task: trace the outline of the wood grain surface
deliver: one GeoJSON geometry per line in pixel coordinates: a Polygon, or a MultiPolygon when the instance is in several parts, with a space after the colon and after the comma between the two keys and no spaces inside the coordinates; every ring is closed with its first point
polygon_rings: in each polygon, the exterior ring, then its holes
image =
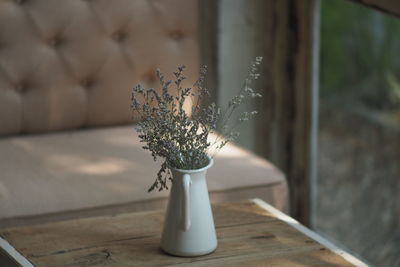
{"type": "Polygon", "coordinates": [[[5,229],[0,231],[0,236],[5,239],[35,266],[187,266],[221,266],[225,265],[236,266],[353,266],[342,258],[277,218],[253,202],[247,202],[219,204],[213,205],[213,210],[217,231],[219,245],[215,252],[205,256],[184,258],[171,256],[162,252],[159,247],[164,211],[155,211],[123,214],[111,216],[80,219],[40,225],[5,229]]]}

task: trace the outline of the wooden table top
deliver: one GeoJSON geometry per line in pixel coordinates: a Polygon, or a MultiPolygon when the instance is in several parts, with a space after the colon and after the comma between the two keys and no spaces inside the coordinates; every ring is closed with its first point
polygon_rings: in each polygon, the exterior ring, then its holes
{"type": "Polygon", "coordinates": [[[218,204],[213,205],[213,210],[217,231],[219,245],[215,252],[205,256],[184,258],[167,255],[160,250],[159,245],[165,211],[157,211],[141,212],[72,220],[26,227],[11,228],[0,231],[2,242],[15,248],[14,255],[18,253],[28,266],[31,262],[34,266],[187,266],[221,266],[225,265],[234,266],[354,266],[350,262],[319,243],[283,220],[276,213],[266,210],[261,200],[250,200],[245,202],[218,204]]]}

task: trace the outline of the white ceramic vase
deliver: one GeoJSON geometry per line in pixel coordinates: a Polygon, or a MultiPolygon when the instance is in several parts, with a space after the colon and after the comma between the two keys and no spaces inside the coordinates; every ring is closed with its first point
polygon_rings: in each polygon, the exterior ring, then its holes
{"type": "Polygon", "coordinates": [[[167,253],[178,256],[198,256],[208,254],[214,251],[217,246],[217,241],[216,234],[206,181],[206,172],[213,164],[213,160],[210,158],[209,164],[203,168],[195,170],[191,170],[171,169],[173,177],[173,182],[163,229],[161,240],[161,248],[167,253]]]}

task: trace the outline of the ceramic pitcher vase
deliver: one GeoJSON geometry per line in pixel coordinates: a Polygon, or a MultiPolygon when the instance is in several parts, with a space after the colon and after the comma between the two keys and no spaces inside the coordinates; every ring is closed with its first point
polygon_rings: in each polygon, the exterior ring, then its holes
{"type": "Polygon", "coordinates": [[[173,182],[167,209],[161,241],[161,248],[167,253],[178,256],[198,256],[208,254],[214,251],[217,246],[217,240],[213,217],[209,199],[208,190],[206,182],[206,172],[213,164],[213,160],[211,159],[206,167],[200,169],[192,170],[171,169],[173,177],[173,182]]]}

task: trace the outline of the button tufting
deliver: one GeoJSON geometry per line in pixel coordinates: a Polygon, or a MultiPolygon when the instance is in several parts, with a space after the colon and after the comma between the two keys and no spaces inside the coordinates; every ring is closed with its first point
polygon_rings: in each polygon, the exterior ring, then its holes
{"type": "Polygon", "coordinates": [[[29,87],[28,86],[27,84],[21,83],[19,85],[18,83],[15,87],[15,90],[20,93],[22,94],[23,93],[27,92],[29,87]]]}
{"type": "Polygon", "coordinates": [[[117,42],[121,42],[125,39],[126,35],[122,32],[115,32],[112,36],[113,39],[117,42]]]}
{"type": "Polygon", "coordinates": [[[49,40],[48,42],[50,46],[55,47],[59,47],[61,45],[62,41],[62,39],[58,37],[54,37],[50,39],[49,40]]]}
{"type": "Polygon", "coordinates": [[[82,80],[81,83],[82,87],[86,88],[87,89],[93,86],[93,82],[94,83],[92,79],[88,78],[86,78],[82,80]]]}
{"type": "Polygon", "coordinates": [[[173,40],[178,41],[182,39],[183,39],[183,32],[179,30],[174,31],[170,32],[169,36],[170,36],[173,40]]]}
{"type": "Polygon", "coordinates": [[[25,4],[27,1],[28,0],[15,0],[15,3],[19,5],[25,4]]]}
{"type": "Polygon", "coordinates": [[[148,83],[150,83],[150,84],[155,82],[156,81],[156,77],[154,73],[152,72],[154,71],[149,71],[143,75],[143,80],[148,83]]]}

